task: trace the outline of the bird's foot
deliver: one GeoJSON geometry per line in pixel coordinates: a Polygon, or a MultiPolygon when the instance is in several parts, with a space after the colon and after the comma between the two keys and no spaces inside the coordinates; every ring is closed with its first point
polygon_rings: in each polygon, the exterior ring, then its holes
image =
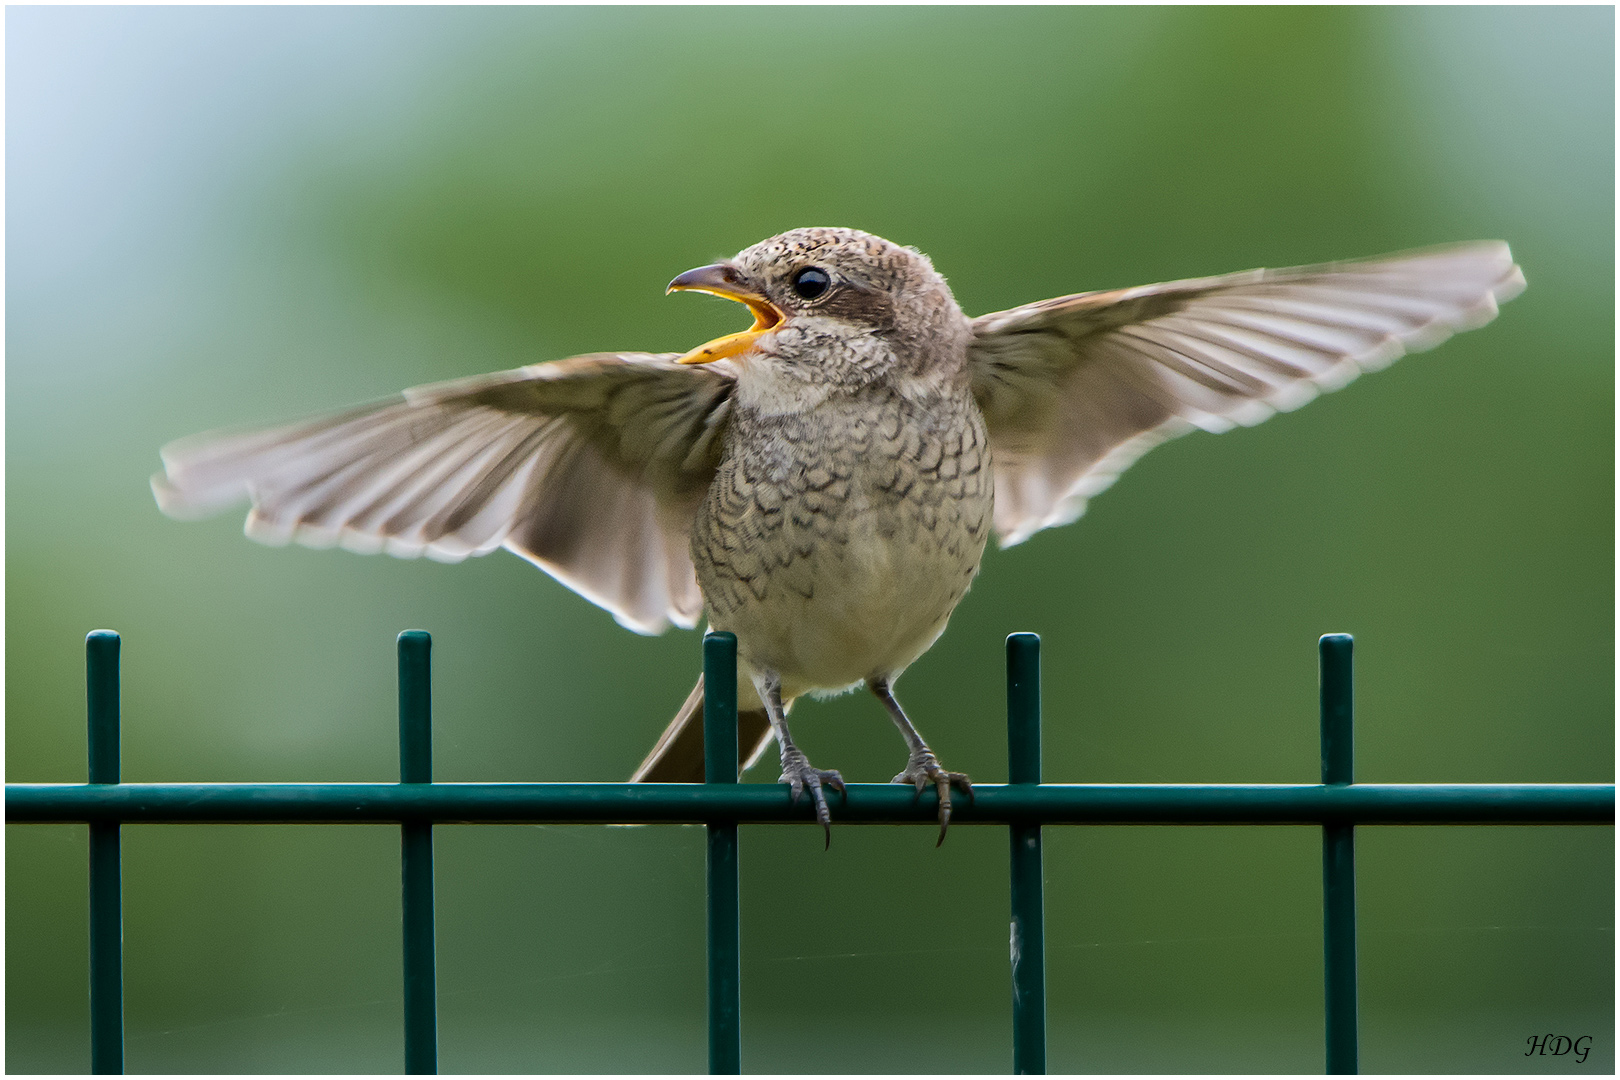
{"type": "Polygon", "coordinates": [[[933,753],[925,748],[910,757],[906,770],[894,777],[891,782],[896,784],[907,783],[914,785],[918,798],[931,782],[938,792],[940,829],[936,847],[942,844],[946,835],[952,811],[951,792],[953,787],[957,788],[973,800],[973,790],[969,777],[965,774],[943,770],[933,753]]]}
{"type": "Polygon", "coordinates": [[[820,770],[811,766],[803,753],[795,748],[783,756],[783,772],[778,781],[790,785],[793,802],[796,806],[807,788],[810,793],[815,809],[817,821],[823,826],[826,839],[825,847],[830,849],[830,814],[822,786],[830,787],[842,795],[846,794],[845,783],[837,770],[820,770]]]}

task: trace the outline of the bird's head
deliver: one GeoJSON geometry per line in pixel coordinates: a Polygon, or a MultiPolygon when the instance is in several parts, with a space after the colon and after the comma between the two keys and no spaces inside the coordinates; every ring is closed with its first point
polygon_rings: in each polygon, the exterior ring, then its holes
{"type": "Polygon", "coordinates": [[[921,374],[926,367],[957,367],[952,358],[965,355],[968,326],[945,281],[923,254],[862,231],[841,228],[803,228],[781,234],[745,249],[732,259],[686,272],[671,281],[668,291],[703,291],[745,304],[756,317],[751,329],[712,340],[682,356],[681,363],[699,364],[736,356],[744,371],[761,364],[780,369],[783,375],[836,383],[863,383],[897,369],[921,374]]]}

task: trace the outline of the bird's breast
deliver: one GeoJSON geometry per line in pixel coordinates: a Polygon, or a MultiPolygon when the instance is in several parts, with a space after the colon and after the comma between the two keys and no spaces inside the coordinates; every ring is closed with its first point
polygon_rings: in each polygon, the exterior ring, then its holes
{"type": "Polygon", "coordinates": [[[692,555],[714,627],[736,632],[743,659],[781,674],[785,691],[836,689],[875,675],[895,675],[931,645],[976,574],[990,525],[992,489],[989,452],[981,417],[969,397],[919,403],[894,394],[830,402],[799,415],[766,417],[745,411],[735,419],[725,457],[694,526],[692,555]]]}

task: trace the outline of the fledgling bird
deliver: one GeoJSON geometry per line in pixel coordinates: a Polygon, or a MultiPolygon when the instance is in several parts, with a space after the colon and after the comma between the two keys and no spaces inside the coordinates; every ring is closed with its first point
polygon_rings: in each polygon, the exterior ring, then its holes
{"type": "MultiPolygon", "coordinates": [[[[409,390],[399,397],[310,421],[251,433],[202,435],[165,446],[153,490],[164,513],[193,518],[251,498],[245,532],[255,540],[456,561],[506,546],[643,634],[708,620],[739,640],[740,769],[756,760],[774,735],[795,802],[807,789],[830,841],[826,788],[843,790],[840,773],[813,767],[790,737],[786,713],[797,696],[867,686],[881,701],[909,748],[896,782],[937,789],[943,842],[954,788],[972,795],[967,776],[945,770],[893,695],[894,682],[940,635],[973,579],[992,530],[1003,547],[1078,517],[1092,498],[1151,446],[1195,427],[1214,432],[1257,422],[1490,319],[1525,283],[1504,242],[1479,242],[1320,266],[1265,270],[1060,297],[970,319],[925,255],[852,228],[803,228],[784,233],[674,279],[667,289],[707,292],[746,304],[755,324],[683,354],[600,353],[409,390]]],[[[692,783],[702,780],[702,681],[632,779],[692,783]]]]}

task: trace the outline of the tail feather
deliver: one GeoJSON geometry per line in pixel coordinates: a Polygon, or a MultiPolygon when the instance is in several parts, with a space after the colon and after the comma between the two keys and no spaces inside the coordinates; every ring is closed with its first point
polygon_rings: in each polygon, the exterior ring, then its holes
{"type": "MultiPolygon", "coordinates": [[[[701,675],[694,689],[650,752],[631,778],[631,782],[670,783],[703,783],[705,770],[703,729],[704,711],[704,685],[701,675]]],[[[773,739],[767,713],[762,709],[738,710],[738,775],[758,760],[773,739]]]]}

